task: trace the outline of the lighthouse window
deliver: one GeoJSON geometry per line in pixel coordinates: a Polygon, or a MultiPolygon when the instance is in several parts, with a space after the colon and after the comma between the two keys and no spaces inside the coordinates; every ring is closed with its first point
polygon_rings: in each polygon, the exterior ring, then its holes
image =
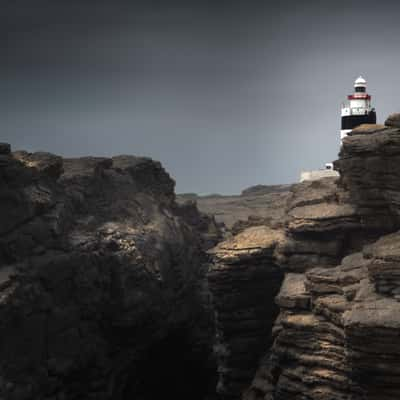
{"type": "Polygon", "coordinates": [[[357,92],[366,92],[366,88],[364,87],[356,87],[355,90],[357,92]]]}

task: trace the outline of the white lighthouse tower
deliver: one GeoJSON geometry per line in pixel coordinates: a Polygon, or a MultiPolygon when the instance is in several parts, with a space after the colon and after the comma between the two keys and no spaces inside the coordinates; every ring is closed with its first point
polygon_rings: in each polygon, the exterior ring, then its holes
{"type": "Polygon", "coordinates": [[[374,124],[376,123],[376,114],[375,110],[371,105],[371,96],[366,93],[366,89],[367,81],[361,76],[356,79],[354,83],[354,94],[349,95],[346,102],[342,103],[341,110],[341,128],[340,137],[342,141],[348,134],[351,130],[360,125],[365,123],[374,124]]]}

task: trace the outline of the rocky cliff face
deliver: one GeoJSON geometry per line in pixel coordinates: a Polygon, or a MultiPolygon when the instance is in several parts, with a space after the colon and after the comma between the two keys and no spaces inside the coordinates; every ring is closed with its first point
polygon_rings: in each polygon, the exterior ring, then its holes
{"type": "Polygon", "coordinates": [[[288,271],[276,300],[281,310],[273,328],[274,341],[270,351],[265,353],[252,383],[244,395],[244,399],[291,399],[334,400],[399,399],[399,320],[398,256],[400,246],[399,233],[388,234],[400,228],[398,217],[398,199],[400,187],[396,165],[400,151],[400,128],[398,114],[387,121],[388,126],[367,126],[359,128],[344,140],[339,160],[335,163],[341,174],[339,182],[323,180],[294,187],[292,200],[289,204],[284,240],[277,250],[277,263],[288,271]]]}
{"type": "MultiPolygon", "coordinates": [[[[239,398],[246,387],[250,385],[252,377],[261,357],[267,353],[274,338],[288,334],[285,343],[296,345],[295,335],[290,336],[282,326],[286,323],[286,317],[292,314],[294,309],[302,313],[310,312],[311,298],[305,287],[305,272],[314,267],[323,266],[327,269],[336,266],[345,255],[361,249],[363,245],[376,239],[379,234],[376,227],[364,223],[356,208],[350,203],[348,193],[339,186],[336,178],[328,178],[318,181],[306,182],[293,186],[286,205],[286,216],[281,222],[281,226],[270,227],[263,225],[248,228],[217,246],[213,251],[214,259],[209,275],[210,288],[212,293],[218,337],[218,345],[216,352],[219,369],[219,393],[225,397],[239,398]],[[275,297],[281,289],[275,305],[275,297]],[[278,317],[278,306],[281,312],[278,317]]],[[[265,369],[275,368],[275,364],[266,356],[267,368],[264,364],[260,373],[266,374],[265,369]]],[[[276,389],[275,383],[261,379],[261,387],[276,389]]],[[[256,391],[260,381],[258,377],[251,390],[256,391]]],[[[294,387],[293,393],[303,393],[299,387],[294,387]]],[[[273,349],[278,352],[277,341],[275,340],[273,349]]],[[[281,395],[286,398],[288,391],[281,395]]]]}
{"type": "MultiPolygon", "coordinates": [[[[400,146],[399,127],[393,126],[382,128],[378,126],[374,129],[361,126],[357,131],[347,138],[341,150],[340,158],[336,163],[336,167],[341,173],[341,184],[349,193],[352,202],[364,218],[374,222],[379,225],[398,226],[400,205],[399,190],[399,173],[397,165],[400,159],[399,150],[400,146]]],[[[389,124],[395,123],[392,119],[388,119],[389,124]]]]}
{"type": "MultiPolygon", "coordinates": [[[[341,179],[330,178],[293,185],[289,192],[277,194],[278,205],[270,206],[252,218],[231,226],[231,234],[222,239],[213,218],[200,214],[193,202],[176,204],[173,181],[158,163],[146,158],[130,157],[63,159],[49,153],[11,152],[8,145],[0,145],[0,397],[8,400],[117,399],[167,397],[205,399],[217,392],[221,398],[252,400],[394,400],[400,398],[400,271],[400,178],[397,166],[400,160],[400,115],[391,115],[385,126],[371,125],[358,127],[345,139],[336,165],[341,179]]],[[[264,195],[243,194],[257,198],[257,210],[264,195]]]]}
{"type": "Polygon", "coordinates": [[[216,342],[214,350],[217,358],[219,378],[217,392],[224,397],[236,398],[248,385],[255,371],[259,355],[266,351],[271,343],[271,330],[278,311],[273,300],[279,290],[283,276],[282,270],[275,264],[273,254],[275,249],[282,237],[281,231],[261,226],[247,229],[233,238],[220,243],[212,252],[214,261],[209,270],[208,279],[213,298],[216,327],[216,342]]]}
{"type": "MultiPolygon", "coordinates": [[[[382,261],[369,262],[368,246],[381,237],[400,228],[397,203],[400,187],[396,168],[400,139],[400,130],[396,126],[368,126],[359,127],[346,139],[336,166],[341,171],[341,179],[329,178],[293,185],[281,204],[280,221],[254,219],[241,223],[241,229],[232,230],[234,236],[218,245],[213,251],[213,262],[208,276],[212,293],[217,331],[217,345],[215,349],[219,370],[218,392],[225,397],[239,398],[247,385],[251,387],[245,393],[245,399],[346,399],[369,398],[375,387],[371,380],[364,380],[368,369],[381,377],[383,373],[369,365],[373,357],[367,361],[368,348],[360,340],[367,322],[360,320],[361,308],[366,310],[383,294],[400,297],[396,286],[397,276],[394,262],[386,262],[383,270],[382,261]],[[251,385],[251,375],[260,359],[261,364],[251,385]],[[271,304],[274,300],[280,311],[278,318],[277,308],[271,304]]],[[[368,322],[377,325],[376,332],[381,329],[391,337],[385,322],[368,322]]],[[[387,348],[381,355],[386,360],[390,352],[387,348]]],[[[383,308],[390,305],[386,302],[379,308],[379,313],[384,313],[383,308]]],[[[385,371],[396,366],[383,367],[385,371]]]]}
{"type": "Polygon", "coordinates": [[[178,202],[182,203],[189,200],[195,202],[198,208],[202,213],[213,216],[223,231],[238,233],[248,227],[266,224],[270,226],[281,226],[281,222],[285,214],[285,206],[291,185],[277,185],[271,186],[259,185],[243,190],[240,195],[229,195],[231,196],[218,195],[198,196],[194,194],[182,194],[177,196],[178,202]]]}
{"type": "Polygon", "coordinates": [[[319,267],[310,269],[306,274],[287,274],[284,283],[276,300],[281,309],[281,313],[275,327],[275,341],[270,354],[265,357],[245,397],[249,399],[298,399],[303,398],[320,399],[396,399],[399,395],[399,360],[398,348],[400,344],[398,337],[400,310],[395,287],[396,274],[390,276],[386,273],[392,265],[399,247],[399,233],[384,237],[374,244],[364,248],[363,252],[353,254],[344,258],[340,265],[333,268],[319,267]],[[388,266],[378,273],[377,266],[383,264],[388,266]]]}
{"type": "Polygon", "coordinates": [[[48,153],[11,152],[8,145],[0,145],[0,327],[0,397],[7,399],[125,399],[133,397],[154,398],[160,390],[176,396],[188,396],[194,385],[199,388],[196,398],[202,398],[214,388],[211,349],[214,330],[204,266],[204,245],[213,241],[217,232],[212,220],[198,214],[197,210],[177,206],[174,199],[174,182],[159,164],[149,159],[133,157],[63,159],[48,153]]]}

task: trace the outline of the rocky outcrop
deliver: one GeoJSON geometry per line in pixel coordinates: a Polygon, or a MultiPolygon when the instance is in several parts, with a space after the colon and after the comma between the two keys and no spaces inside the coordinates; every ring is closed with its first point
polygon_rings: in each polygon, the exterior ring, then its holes
{"type": "Polygon", "coordinates": [[[202,399],[216,390],[222,398],[253,400],[394,400],[400,398],[400,321],[400,190],[398,166],[400,159],[399,113],[388,118],[385,125],[362,125],[345,138],[336,166],[341,176],[293,185],[289,192],[267,193],[260,187],[238,196],[195,199],[205,209],[218,210],[216,218],[199,213],[195,201],[175,201],[174,183],[159,163],[147,158],[129,157],[64,159],[48,153],[12,152],[7,143],[0,146],[0,397],[8,400],[113,399],[173,397],[202,399]],[[223,241],[217,225],[225,221],[229,226],[223,241]]]}
{"type": "Polygon", "coordinates": [[[385,122],[385,125],[391,127],[395,127],[400,128],[400,113],[394,113],[390,115],[389,115],[385,122]]]}
{"type": "Polygon", "coordinates": [[[270,332],[278,311],[277,307],[272,302],[280,287],[283,275],[281,270],[274,262],[273,254],[278,244],[283,238],[282,231],[275,230],[262,226],[248,228],[233,238],[221,243],[211,251],[214,261],[209,270],[208,278],[212,294],[217,332],[217,338],[214,351],[217,357],[219,377],[217,392],[225,398],[238,398],[243,390],[248,386],[255,371],[260,355],[268,349],[271,343],[270,332]]]}
{"type": "Polygon", "coordinates": [[[336,266],[344,256],[352,252],[360,250],[364,244],[371,242],[384,233],[393,231],[397,225],[393,220],[391,224],[386,224],[385,220],[366,218],[362,211],[353,203],[348,191],[344,189],[338,179],[329,177],[314,181],[306,181],[293,186],[287,202],[285,224],[284,222],[285,239],[281,242],[277,252],[277,263],[286,270],[293,272],[303,272],[314,266],[336,266]]]}
{"type": "Polygon", "coordinates": [[[391,127],[373,126],[360,127],[344,140],[339,159],[335,164],[342,174],[338,182],[324,180],[295,187],[289,205],[285,238],[275,251],[278,263],[288,271],[276,300],[281,310],[273,329],[274,340],[270,351],[265,353],[252,383],[244,395],[244,399],[284,400],[295,399],[370,400],[399,398],[399,349],[398,326],[400,320],[399,307],[399,275],[397,268],[399,258],[400,238],[399,233],[386,234],[400,228],[398,216],[398,199],[400,188],[396,165],[400,151],[400,128],[394,127],[396,118],[389,118],[391,127]],[[293,261],[287,249],[296,246],[307,251],[295,252],[293,261]]]}
{"type": "Polygon", "coordinates": [[[260,195],[274,193],[285,193],[289,191],[291,187],[291,185],[287,184],[285,185],[257,185],[249,187],[243,190],[242,189],[241,196],[243,196],[260,195]]]}
{"type": "MultiPolygon", "coordinates": [[[[388,257],[398,252],[400,247],[400,234],[386,236],[373,245],[365,247],[363,253],[356,253],[345,258],[339,266],[332,268],[313,268],[305,274],[288,274],[276,300],[281,309],[280,317],[275,328],[276,337],[271,354],[263,361],[251,386],[245,395],[245,399],[296,399],[300,398],[321,399],[350,399],[355,400],[372,399],[396,399],[400,395],[399,384],[399,353],[400,340],[397,333],[400,321],[400,307],[395,295],[384,295],[376,290],[375,269],[371,269],[383,254],[388,257]],[[391,244],[396,243],[395,249],[391,244]]],[[[392,280],[386,275],[387,282],[392,280]]]]}
{"type": "Polygon", "coordinates": [[[153,379],[163,382],[163,390],[188,396],[194,384],[199,386],[198,398],[203,398],[215,375],[211,353],[213,321],[204,267],[205,255],[203,245],[213,243],[211,233],[205,240],[198,232],[216,232],[212,219],[203,217],[193,209],[189,211],[175,204],[174,183],[159,163],[146,158],[123,156],[111,158],[94,158],[66,159],[46,153],[10,152],[8,145],[0,145],[0,305],[0,397],[7,399],[122,399],[134,397],[148,398],[157,388],[153,379]],[[174,348],[173,354],[166,352],[167,348],[174,348]]]}
{"type": "Polygon", "coordinates": [[[244,190],[240,195],[216,195],[198,196],[194,194],[186,194],[178,195],[177,199],[179,203],[183,203],[188,200],[195,202],[199,210],[203,213],[214,217],[216,221],[227,234],[227,236],[232,232],[236,234],[251,226],[267,225],[274,228],[282,227],[282,221],[285,216],[285,204],[290,191],[291,185],[275,185],[271,186],[259,185],[244,190]]]}
{"type": "Polygon", "coordinates": [[[341,185],[348,191],[351,201],[365,222],[379,229],[386,227],[393,230],[399,225],[400,205],[399,175],[398,166],[400,159],[400,128],[391,126],[384,129],[378,129],[366,135],[361,132],[345,138],[340,154],[340,159],[334,164],[341,174],[341,185]]]}
{"type": "Polygon", "coordinates": [[[11,152],[11,148],[10,144],[6,143],[0,143],[0,154],[5,155],[9,154],[11,152]]]}
{"type": "MultiPolygon", "coordinates": [[[[243,285],[244,277],[252,273],[254,265],[272,265],[287,274],[276,300],[280,313],[273,328],[270,319],[277,311],[263,318],[271,331],[264,330],[265,340],[260,347],[268,348],[272,332],[274,340],[270,355],[267,350],[250,390],[246,392],[245,398],[285,399],[296,398],[325,399],[342,399],[362,394],[364,389],[361,381],[354,376],[354,363],[349,357],[349,347],[354,337],[348,335],[343,321],[345,312],[356,307],[357,302],[351,303],[358,290],[365,290],[367,275],[370,288],[376,287],[378,292],[400,297],[395,276],[393,262],[385,261],[386,274],[378,267],[384,261],[376,260],[372,265],[359,255],[363,248],[383,235],[399,228],[400,224],[393,209],[389,207],[394,195],[380,203],[366,201],[367,207],[357,201],[363,188],[354,186],[353,175],[357,174],[361,184],[367,176],[366,171],[355,170],[344,155],[359,156],[349,148],[356,141],[374,141],[374,132],[378,130],[380,135],[390,134],[390,128],[375,127],[364,127],[360,132],[368,130],[368,134],[354,134],[345,141],[341,158],[336,164],[343,168],[341,178],[326,178],[294,185],[286,198],[285,215],[278,225],[268,227],[259,220],[258,227],[246,228],[216,248],[209,279],[212,292],[220,343],[218,350],[220,373],[220,393],[234,397],[242,391],[248,375],[241,375],[243,367],[247,367],[246,372],[254,370],[241,357],[242,349],[227,345],[225,337],[247,335],[246,331],[236,333],[243,321],[231,310],[239,310],[250,289],[243,285]],[[235,293],[232,301],[228,294],[235,293]],[[344,264],[337,268],[345,256],[344,264]],[[243,376],[242,382],[236,377],[243,376]]],[[[265,275],[256,278],[252,285],[256,293],[260,284],[267,288],[273,281],[275,285],[282,279],[265,275]]],[[[253,363],[260,360],[262,353],[251,354],[251,349],[248,353],[253,363]]],[[[262,327],[263,319],[259,313],[252,323],[262,327]]],[[[265,294],[264,302],[271,301],[271,294],[276,292],[276,285],[274,290],[268,290],[269,296],[265,294]]],[[[387,161],[381,160],[383,166],[387,161]]]]}
{"type": "Polygon", "coordinates": [[[335,265],[345,251],[350,241],[351,234],[360,228],[359,219],[353,206],[348,203],[345,193],[338,188],[336,178],[325,178],[317,181],[306,181],[293,187],[287,204],[286,213],[285,230],[286,236],[279,249],[279,264],[288,271],[301,272],[315,265],[335,265]]]}
{"type": "Polygon", "coordinates": [[[399,233],[385,236],[372,245],[366,248],[364,253],[371,261],[368,265],[368,270],[370,279],[374,286],[377,293],[400,300],[400,273],[399,266],[400,256],[399,233]]]}

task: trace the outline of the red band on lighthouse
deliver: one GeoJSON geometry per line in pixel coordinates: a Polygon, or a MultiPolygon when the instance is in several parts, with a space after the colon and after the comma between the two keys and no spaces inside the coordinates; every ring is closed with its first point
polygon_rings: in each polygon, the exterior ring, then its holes
{"type": "Polygon", "coordinates": [[[363,93],[355,93],[351,95],[348,95],[348,100],[354,100],[363,99],[370,100],[371,98],[371,96],[367,94],[363,93]]]}

